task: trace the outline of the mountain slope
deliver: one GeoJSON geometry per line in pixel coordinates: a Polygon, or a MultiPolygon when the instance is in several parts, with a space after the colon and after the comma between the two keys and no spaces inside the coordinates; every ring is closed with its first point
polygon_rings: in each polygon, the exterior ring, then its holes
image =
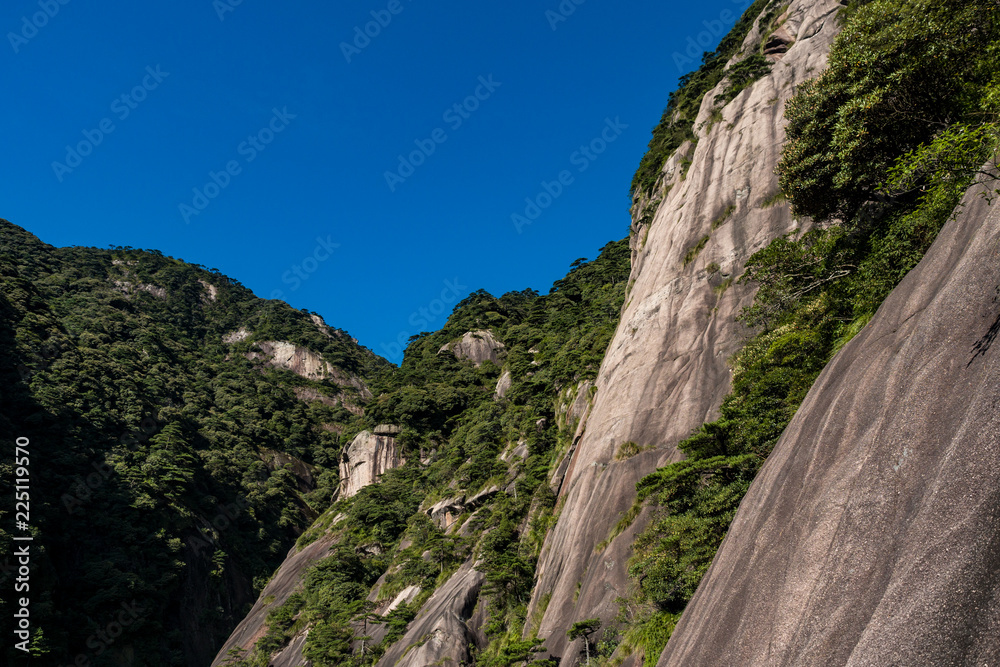
{"type": "MultiPolygon", "coordinates": [[[[32,616],[38,664],[51,664],[81,655],[97,666],[141,654],[146,664],[173,665],[205,664],[301,531],[327,507],[336,490],[341,437],[352,437],[371,381],[389,365],[313,315],[295,311],[282,302],[263,301],[226,276],[154,253],[132,249],[54,248],[8,222],[0,220],[0,346],[3,411],[0,426],[4,439],[30,438],[32,522],[34,536],[32,616]],[[126,604],[142,610],[127,633],[110,643],[98,635],[126,604]]],[[[4,512],[10,511],[12,469],[5,458],[2,481],[4,512]]],[[[0,551],[9,564],[14,545],[6,524],[0,535],[0,551]]],[[[5,586],[0,607],[10,620],[11,599],[5,586]]]]}
{"type": "Polygon", "coordinates": [[[721,550],[677,628],[659,665],[721,664],[984,665],[1000,660],[1000,532],[1000,442],[998,358],[993,347],[1000,319],[1000,211],[987,205],[978,186],[966,196],[961,214],[944,228],[931,250],[884,303],[876,316],[825,368],[745,498],[721,550]]]}
{"type": "MultiPolygon", "coordinates": [[[[751,301],[751,285],[731,285],[751,255],[772,240],[799,227],[784,202],[773,203],[778,187],[774,171],[784,138],[783,105],[797,86],[823,67],[827,50],[839,28],[836,18],[838,2],[797,2],[769,19],[791,35],[791,45],[772,70],[715,112],[713,98],[724,95],[728,84],[722,82],[705,96],[694,125],[698,133],[698,145],[683,144],[668,161],[653,195],[638,202],[632,239],[634,259],[629,299],[597,381],[597,398],[561,494],[565,499],[560,518],[546,540],[532,604],[536,609],[547,603],[539,632],[549,650],[567,660],[583,649],[580,641],[570,648],[565,634],[574,622],[598,616],[607,626],[619,613],[619,598],[627,595],[627,564],[637,529],[644,525],[644,518],[615,536],[615,526],[636,500],[636,482],[656,468],[683,457],[674,445],[715,414],[729,387],[727,359],[739,349],[748,334],[734,316],[751,301]],[[644,450],[632,457],[618,455],[623,445],[632,442],[644,450]]],[[[745,51],[754,52],[769,25],[758,25],[769,13],[758,7],[757,24],[745,38],[745,51]]]]}
{"type": "MultiPolygon", "coordinates": [[[[494,297],[480,290],[458,304],[441,331],[417,335],[408,346],[401,368],[376,382],[364,417],[372,438],[382,438],[397,464],[350,497],[342,497],[314,523],[272,578],[250,613],[229,639],[212,664],[245,665],[396,665],[457,664],[507,665],[514,655],[530,656],[538,641],[521,639],[538,551],[553,514],[560,465],[571,448],[577,425],[593,396],[592,383],[624,302],[629,264],[628,242],[609,243],[593,261],[578,260],[545,296],[529,290],[494,297]]],[[[349,470],[368,469],[377,450],[361,446],[370,437],[364,433],[343,455],[349,470]]]]}

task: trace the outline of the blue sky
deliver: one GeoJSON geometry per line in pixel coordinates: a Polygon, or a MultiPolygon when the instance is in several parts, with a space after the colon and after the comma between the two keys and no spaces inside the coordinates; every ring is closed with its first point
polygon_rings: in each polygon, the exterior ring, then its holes
{"type": "Polygon", "coordinates": [[[0,164],[0,214],[54,245],[146,247],[224,271],[264,297],[280,296],[295,307],[315,311],[383,356],[400,361],[396,341],[443,324],[442,307],[481,287],[495,294],[531,287],[543,292],[579,257],[594,258],[599,247],[628,233],[628,184],[678,77],[696,66],[702,49],[712,50],[748,3],[744,0],[708,0],[698,3],[556,0],[460,3],[423,0],[365,0],[277,2],[258,0],[179,0],[172,2],[11,0],[0,11],[5,98],[2,107],[4,160],[0,164]]]}

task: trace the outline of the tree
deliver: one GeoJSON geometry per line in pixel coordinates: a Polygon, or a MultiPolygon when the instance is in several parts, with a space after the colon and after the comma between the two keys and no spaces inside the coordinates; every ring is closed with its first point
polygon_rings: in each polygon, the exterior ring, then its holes
{"type": "Polygon", "coordinates": [[[571,642],[583,636],[585,642],[586,664],[590,664],[589,648],[591,643],[590,638],[600,627],[602,623],[599,618],[592,618],[574,623],[566,633],[571,642]]]}
{"type": "Polygon", "coordinates": [[[778,168],[780,184],[796,213],[822,219],[852,220],[866,203],[880,199],[879,188],[896,159],[926,142],[979,108],[981,87],[995,74],[995,61],[983,57],[997,37],[998,21],[995,3],[984,0],[958,0],[950,2],[899,0],[880,0],[861,8],[838,38],[830,53],[828,69],[817,79],[801,86],[786,108],[788,138],[778,168]]]}

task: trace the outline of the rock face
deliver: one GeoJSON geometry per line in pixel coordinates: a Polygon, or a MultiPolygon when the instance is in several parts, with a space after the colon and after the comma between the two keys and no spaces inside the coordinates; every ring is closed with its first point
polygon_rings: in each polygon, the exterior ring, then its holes
{"type": "Polygon", "coordinates": [[[383,435],[376,435],[367,431],[362,431],[343,452],[340,465],[340,498],[347,498],[354,495],[363,488],[378,481],[382,474],[387,470],[402,466],[406,462],[401,456],[394,437],[383,435]]]}
{"type": "MultiPolygon", "coordinates": [[[[328,363],[319,353],[304,347],[285,341],[263,341],[256,344],[257,350],[246,355],[252,360],[263,359],[267,365],[291,371],[304,378],[311,380],[331,379],[339,385],[356,389],[361,397],[365,399],[371,398],[371,393],[367,386],[361,379],[346,373],[328,363]]],[[[223,339],[227,342],[235,342],[245,338],[235,337],[245,330],[241,329],[228,336],[232,341],[223,339]]]]}
{"type": "MultiPolygon", "coordinates": [[[[632,286],[616,333],[601,367],[593,409],[577,431],[579,437],[555,479],[565,506],[542,548],[529,615],[536,614],[543,596],[551,595],[538,632],[550,652],[571,666],[578,646],[567,646],[566,632],[572,623],[597,616],[608,623],[618,611],[617,597],[626,594],[626,564],[635,533],[645,525],[643,515],[599,554],[595,550],[635,499],[635,483],[654,469],[682,457],[675,445],[706,420],[712,419],[731,384],[726,360],[741,346],[745,333],[734,317],[753,295],[750,286],[728,285],[728,279],[739,276],[748,257],[775,238],[798,227],[785,204],[770,205],[778,188],[774,171],[784,139],[783,110],[795,87],[820,72],[839,26],[836,15],[841,5],[834,0],[794,0],[781,27],[790,39],[787,51],[776,55],[772,73],[753,84],[722,109],[722,121],[709,123],[714,98],[721,88],[707,94],[695,125],[701,136],[690,154],[691,166],[685,175],[678,155],[667,161],[656,213],[646,218],[640,205],[633,235],[632,286]],[[650,449],[623,461],[614,460],[616,449],[628,440],[650,449]],[[686,263],[685,256],[703,242],[703,249],[686,263]],[[719,271],[705,271],[709,264],[718,264],[719,271]]],[[[761,31],[756,28],[747,36],[746,51],[759,47],[761,31]]]]}
{"type": "Polygon", "coordinates": [[[451,342],[441,347],[439,352],[450,351],[459,359],[472,360],[477,367],[488,360],[494,363],[499,363],[499,354],[504,348],[503,343],[496,339],[489,330],[479,330],[465,333],[462,338],[451,342]]]}
{"type": "Polygon", "coordinates": [[[502,374],[497,383],[495,391],[495,398],[498,399],[504,398],[512,385],[512,377],[509,370],[505,370],[502,374]]]}
{"type": "Polygon", "coordinates": [[[724,543],[661,658],[659,665],[992,665],[1000,663],[1000,374],[1000,350],[993,348],[1000,329],[1000,209],[971,192],[958,218],[948,223],[924,259],[889,296],[868,326],[843,348],[821,374],[744,499],[724,543]]]}
{"type": "Polygon", "coordinates": [[[136,284],[131,282],[125,281],[114,280],[113,283],[117,289],[127,296],[129,296],[141,291],[144,291],[160,299],[166,299],[168,295],[167,289],[155,285],[142,283],[136,284]]]}
{"type": "Polygon", "coordinates": [[[261,353],[251,353],[251,359],[262,358],[271,366],[291,371],[307,379],[316,380],[328,378],[333,371],[320,354],[286,341],[264,341],[257,344],[261,353]]]}
{"type": "Polygon", "coordinates": [[[472,621],[485,575],[474,569],[472,563],[467,562],[436,591],[423,606],[416,619],[412,622],[403,638],[392,646],[377,663],[377,667],[426,667],[431,664],[446,667],[458,667],[472,663],[472,647],[483,647],[486,639],[472,621]]]}
{"type": "MultiPolygon", "coordinates": [[[[328,533],[299,551],[293,546],[282,564],[265,587],[249,613],[239,624],[219,651],[212,663],[212,667],[216,667],[225,663],[230,650],[236,648],[249,649],[267,630],[266,617],[271,610],[281,606],[300,585],[304,574],[309,567],[328,555],[335,542],[334,536],[328,533]]],[[[301,650],[304,645],[305,635],[301,635],[293,641],[292,645],[273,658],[269,664],[275,667],[298,667],[301,663],[301,650]]]]}
{"type": "Polygon", "coordinates": [[[493,497],[500,489],[496,486],[491,486],[467,498],[465,495],[443,499],[429,508],[427,513],[439,528],[448,532],[463,513],[476,511],[487,500],[493,497]]]}

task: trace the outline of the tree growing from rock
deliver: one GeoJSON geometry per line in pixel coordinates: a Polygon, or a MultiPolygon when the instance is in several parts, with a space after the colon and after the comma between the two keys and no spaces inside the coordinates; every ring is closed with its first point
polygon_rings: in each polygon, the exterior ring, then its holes
{"type": "Polygon", "coordinates": [[[592,618],[574,623],[566,633],[571,642],[581,637],[585,640],[586,665],[590,665],[590,658],[589,651],[591,640],[591,636],[601,627],[601,622],[599,618],[592,618]]]}

